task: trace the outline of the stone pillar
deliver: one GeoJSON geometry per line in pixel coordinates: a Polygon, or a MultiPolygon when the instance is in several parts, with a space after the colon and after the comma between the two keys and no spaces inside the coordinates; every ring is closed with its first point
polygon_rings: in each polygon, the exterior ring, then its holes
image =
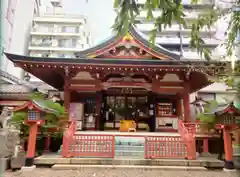
{"type": "Polygon", "coordinates": [[[185,93],[184,96],[183,100],[184,112],[184,121],[186,122],[190,122],[191,120],[190,105],[190,97],[189,93],[185,93]]]}
{"type": "Polygon", "coordinates": [[[26,167],[30,167],[34,165],[34,161],[36,148],[36,141],[38,129],[38,127],[37,123],[32,123],[34,124],[30,124],[30,127],[28,141],[28,145],[26,158],[25,165],[26,167]]]}
{"type": "Polygon", "coordinates": [[[228,170],[232,170],[235,169],[233,161],[233,153],[232,142],[230,132],[230,128],[228,127],[224,127],[223,130],[224,145],[225,157],[225,161],[224,168],[228,170]]]}

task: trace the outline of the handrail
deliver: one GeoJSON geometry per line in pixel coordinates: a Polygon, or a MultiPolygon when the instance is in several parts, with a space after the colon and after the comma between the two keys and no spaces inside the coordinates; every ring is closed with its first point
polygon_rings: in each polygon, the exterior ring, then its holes
{"type": "Polygon", "coordinates": [[[64,134],[63,138],[63,142],[62,155],[64,157],[69,157],[69,153],[68,153],[70,142],[71,142],[76,131],[76,121],[71,121],[70,125],[64,134]]]}
{"type": "Polygon", "coordinates": [[[191,131],[187,128],[186,123],[185,123],[181,120],[180,119],[178,123],[179,125],[179,132],[183,141],[186,143],[188,153],[188,157],[186,157],[190,160],[192,160],[196,159],[196,146],[195,131],[191,131]]]}

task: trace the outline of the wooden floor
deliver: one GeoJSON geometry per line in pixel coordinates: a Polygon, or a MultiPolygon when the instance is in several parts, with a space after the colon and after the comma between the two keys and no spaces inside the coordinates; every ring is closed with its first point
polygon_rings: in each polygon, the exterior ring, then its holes
{"type": "MultiPolygon", "coordinates": [[[[179,133],[171,132],[144,132],[146,131],[140,132],[142,131],[134,132],[124,132],[114,131],[110,130],[112,131],[78,131],[74,134],[79,135],[79,134],[98,135],[117,135],[128,136],[126,135],[133,136],[164,136],[168,136],[179,137],[180,135],[179,133]]],[[[195,137],[198,138],[202,138],[206,137],[215,138],[219,137],[219,135],[214,135],[200,134],[196,134],[195,137]]]]}
{"type": "Polygon", "coordinates": [[[74,134],[81,134],[85,135],[83,134],[92,135],[116,135],[129,136],[127,135],[131,136],[135,136],[133,135],[138,136],[180,136],[180,134],[179,133],[163,132],[127,132],[111,131],[78,131],[74,134]]]}

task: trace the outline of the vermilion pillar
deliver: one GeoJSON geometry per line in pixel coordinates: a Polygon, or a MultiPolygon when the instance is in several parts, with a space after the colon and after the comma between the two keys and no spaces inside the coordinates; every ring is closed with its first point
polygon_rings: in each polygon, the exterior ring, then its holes
{"type": "Polygon", "coordinates": [[[65,77],[64,92],[64,104],[65,110],[68,114],[69,113],[70,101],[70,95],[71,97],[69,88],[70,84],[70,78],[69,77],[65,77]]]}
{"type": "Polygon", "coordinates": [[[184,119],[186,122],[190,122],[191,121],[190,106],[190,97],[188,93],[187,93],[185,94],[184,95],[183,101],[184,111],[184,119]]]}
{"type": "Polygon", "coordinates": [[[38,130],[38,126],[37,123],[34,123],[30,125],[29,135],[28,142],[27,154],[26,157],[25,166],[33,166],[34,163],[33,163],[35,155],[36,145],[36,139],[38,130]]]}
{"type": "Polygon", "coordinates": [[[183,113],[182,108],[182,100],[183,99],[179,98],[177,100],[176,112],[178,117],[182,117],[183,113]]]}
{"type": "Polygon", "coordinates": [[[203,152],[208,153],[209,151],[209,143],[208,138],[204,138],[203,143],[203,152]]]}
{"type": "Polygon", "coordinates": [[[95,128],[96,130],[100,130],[100,123],[101,109],[101,99],[102,97],[101,92],[97,92],[96,97],[96,112],[97,116],[96,114],[95,124],[95,128]]]}
{"type": "Polygon", "coordinates": [[[48,135],[47,134],[45,141],[44,151],[47,152],[49,152],[49,149],[51,141],[51,137],[48,135]]]}
{"type": "Polygon", "coordinates": [[[230,128],[228,127],[224,127],[223,130],[224,145],[225,155],[225,161],[224,168],[230,170],[234,169],[233,157],[233,153],[232,142],[230,134],[230,128]]]}

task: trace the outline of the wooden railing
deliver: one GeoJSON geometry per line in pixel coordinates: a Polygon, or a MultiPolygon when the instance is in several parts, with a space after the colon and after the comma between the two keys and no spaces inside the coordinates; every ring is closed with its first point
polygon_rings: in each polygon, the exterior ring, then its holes
{"type": "Polygon", "coordinates": [[[216,132],[209,128],[209,127],[206,123],[196,122],[192,122],[190,123],[184,123],[184,124],[186,128],[189,133],[192,133],[196,135],[202,134],[200,135],[206,135],[215,134],[216,132]]]}
{"type": "Polygon", "coordinates": [[[116,152],[116,138],[122,137],[129,138],[137,137],[143,139],[143,143],[140,145],[136,144],[130,147],[128,143],[125,146],[124,145],[126,142],[122,144],[125,147],[121,147],[118,145],[117,149],[122,148],[127,148],[130,154],[130,149],[136,148],[141,149],[141,153],[143,153],[143,158],[147,159],[170,158],[186,158],[192,160],[196,159],[196,141],[195,137],[196,133],[196,128],[195,124],[184,123],[181,119],[179,122],[179,130],[180,136],[158,136],[160,135],[150,133],[141,135],[141,133],[133,135],[122,135],[121,133],[117,134],[103,133],[102,134],[96,133],[84,133],[76,134],[76,121],[71,122],[70,126],[66,131],[63,138],[62,157],[95,157],[110,158],[114,158],[118,152],[116,152]]]}
{"type": "Polygon", "coordinates": [[[76,131],[76,121],[71,121],[71,122],[68,128],[65,132],[63,138],[62,154],[63,157],[68,157],[71,155],[67,152],[69,152],[69,147],[70,149],[73,141],[74,135],[76,131]]]}
{"type": "Polygon", "coordinates": [[[187,149],[185,144],[184,141],[181,140],[181,137],[162,136],[161,137],[155,136],[148,136],[147,138],[146,136],[145,149],[145,158],[148,159],[170,158],[184,158],[182,159],[188,158],[187,155],[187,149]]]}
{"type": "Polygon", "coordinates": [[[70,126],[66,131],[63,138],[62,155],[64,157],[85,157],[108,158],[114,158],[119,156],[119,154],[126,154],[136,156],[147,159],[172,158],[188,158],[188,150],[185,141],[184,142],[179,135],[172,136],[160,136],[156,134],[152,133],[146,134],[130,134],[122,135],[121,133],[117,133],[113,134],[105,132],[101,133],[89,133],[85,132],[81,133],[76,133],[76,122],[71,122],[70,126]],[[129,141],[119,143],[119,138],[124,140],[130,139],[134,140],[133,144],[129,145],[129,141]],[[139,142],[135,142],[136,138],[141,140],[139,142]],[[122,150],[125,152],[118,152],[122,150]],[[135,155],[139,153],[141,155],[135,155]]]}
{"type": "Polygon", "coordinates": [[[185,123],[181,120],[180,119],[178,124],[179,126],[179,132],[183,141],[184,141],[187,147],[187,153],[188,151],[187,157],[189,160],[193,160],[196,159],[196,141],[195,137],[196,133],[196,129],[194,125],[193,127],[192,124],[187,124],[185,123]],[[190,125],[192,126],[187,126],[190,125]]]}

